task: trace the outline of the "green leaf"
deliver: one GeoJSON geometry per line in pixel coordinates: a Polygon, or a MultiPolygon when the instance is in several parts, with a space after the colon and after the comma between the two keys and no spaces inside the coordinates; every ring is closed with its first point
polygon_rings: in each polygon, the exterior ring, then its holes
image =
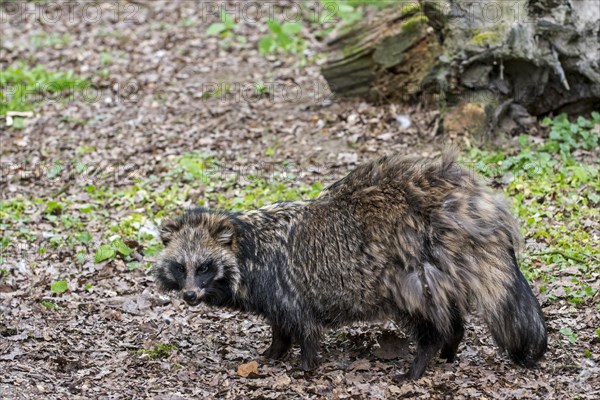
{"type": "Polygon", "coordinates": [[[128,263],[127,264],[127,269],[131,271],[136,269],[139,268],[140,264],[140,262],[138,261],[133,261],[128,263]]]}
{"type": "Polygon", "coordinates": [[[54,309],[56,310],[62,308],[60,307],[54,303],[50,301],[42,301],[41,304],[45,307],[50,309],[54,309]]]}
{"type": "Polygon", "coordinates": [[[274,48],[274,41],[272,37],[270,36],[264,36],[259,42],[259,52],[264,55],[265,54],[269,54],[273,52],[274,48]]]}
{"type": "Polygon", "coordinates": [[[116,239],[116,240],[112,242],[111,247],[118,252],[124,256],[127,256],[131,254],[134,250],[129,247],[120,239],[116,239]]]}
{"type": "Polygon", "coordinates": [[[95,255],[94,257],[94,261],[95,263],[99,263],[113,258],[116,256],[116,252],[111,246],[107,245],[101,245],[97,250],[95,255]]]}
{"type": "Polygon", "coordinates": [[[558,331],[562,334],[567,337],[567,338],[571,344],[575,344],[577,340],[577,335],[573,332],[571,328],[567,327],[563,327],[558,331]]]}
{"type": "Polygon", "coordinates": [[[90,242],[93,239],[90,233],[86,231],[82,232],[77,235],[77,239],[82,243],[86,244],[90,242]]]}
{"type": "Polygon", "coordinates": [[[212,36],[217,35],[226,30],[227,29],[224,23],[212,23],[214,24],[210,25],[206,32],[207,35],[212,36]]]}
{"type": "Polygon", "coordinates": [[[12,127],[16,129],[24,129],[25,127],[25,118],[19,117],[13,117],[13,122],[12,127]]]}
{"type": "Polygon", "coordinates": [[[267,25],[270,31],[278,35],[279,34],[283,33],[281,24],[274,20],[269,20],[267,23],[267,25]]]}
{"type": "Polygon", "coordinates": [[[150,245],[144,248],[144,256],[148,256],[151,257],[159,253],[164,247],[162,243],[158,243],[156,244],[150,245]]]}
{"type": "Polygon", "coordinates": [[[234,19],[231,15],[224,11],[222,11],[220,15],[220,18],[222,22],[226,27],[226,28],[231,30],[235,28],[235,23],[234,19]]]}
{"type": "Polygon", "coordinates": [[[55,213],[62,210],[63,208],[63,206],[59,203],[53,200],[49,200],[46,205],[46,213],[51,214],[55,213]]]}
{"type": "Polygon", "coordinates": [[[64,293],[68,288],[67,282],[64,280],[60,280],[52,283],[50,287],[51,292],[58,294],[64,293]]]}
{"type": "Polygon", "coordinates": [[[277,42],[279,46],[283,49],[287,50],[293,42],[292,38],[285,34],[281,34],[277,36],[277,42]]]}
{"type": "Polygon", "coordinates": [[[80,251],[76,254],[77,260],[80,264],[84,264],[86,260],[87,256],[85,252],[84,251],[80,251]]]}
{"type": "Polygon", "coordinates": [[[281,27],[282,31],[287,34],[290,35],[294,35],[300,33],[302,28],[302,25],[296,22],[285,22],[281,27]]]}
{"type": "Polygon", "coordinates": [[[59,163],[57,163],[48,171],[47,176],[50,179],[52,179],[60,175],[60,174],[62,170],[62,165],[59,163]]]}
{"type": "Polygon", "coordinates": [[[339,7],[339,12],[344,13],[351,13],[355,11],[355,9],[353,6],[346,4],[340,4],[339,7]]]}
{"type": "Polygon", "coordinates": [[[196,179],[204,178],[205,173],[202,162],[199,162],[196,160],[188,158],[184,158],[180,160],[180,165],[196,179]]]}

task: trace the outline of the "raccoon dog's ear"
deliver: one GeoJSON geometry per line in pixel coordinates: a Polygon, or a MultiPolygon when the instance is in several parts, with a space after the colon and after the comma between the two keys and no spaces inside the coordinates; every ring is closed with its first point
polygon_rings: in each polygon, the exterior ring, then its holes
{"type": "Polygon", "coordinates": [[[160,236],[161,240],[165,246],[169,243],[174,233],[180,230],[183,224],[181,218],[174,219],[168,220],[162,223],[160,229],[160,236]]]}
{"type": "Polygon", "coordinates": [[[234,224],[229,219],[224,219],[218,223],[212,231],[211,235],[219,244],[227,246],[231,246],[235,238],[236,231],[234,224]]]}

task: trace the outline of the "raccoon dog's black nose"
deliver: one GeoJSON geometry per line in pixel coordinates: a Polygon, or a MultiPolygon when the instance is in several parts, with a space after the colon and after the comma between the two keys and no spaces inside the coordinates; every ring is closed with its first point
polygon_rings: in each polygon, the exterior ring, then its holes
{"type": "Polygon", "coordinates": [[[187,302],[192,302],[196,300],[197,296],[197,295],[195,291],[187,291],[183,293],[183,299],[187,302]]]}

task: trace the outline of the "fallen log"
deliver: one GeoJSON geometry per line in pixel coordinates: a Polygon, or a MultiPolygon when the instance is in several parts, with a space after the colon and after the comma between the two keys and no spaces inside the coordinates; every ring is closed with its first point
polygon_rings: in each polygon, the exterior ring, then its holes
{"type": "Polygon", "coordinates": [[[537,116],[562,112],[578,114],[600,109],[600,3],[596,0],[525,0],[476,2],[472,0],[420,1],[398,1],[386,9],[386,15],[353,27],[347,27],[328,42],[328,60],[321,70],[333,93],[339,96],[357,96],[372,102],[424,102],[443,110],[443,129],[453,134],[466,133],[476,135],[527,129],[537,116]]]}

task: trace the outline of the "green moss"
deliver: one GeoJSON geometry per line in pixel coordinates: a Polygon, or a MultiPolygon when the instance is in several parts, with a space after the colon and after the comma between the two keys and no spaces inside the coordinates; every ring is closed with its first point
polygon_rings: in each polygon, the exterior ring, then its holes
{"type": "Polygon", "coordinates": [[[400,16],[403,17],[410,15],[412,15],[421,10],[421,6],[420,4],[415,2],[416,3],[405,4],[407,3],[401,3],[400,2],[401,6],[400,16]]]}
{"type": "Polygon", "coordinates": [[[413,16],[400,24],[401,28],[403,32],[413,32],[423,24],[428,22],[428,20],[427,16],[421,14],[413,16]]]}
{"type": "Polygon", "coordinates": [[[496,32],[486,31],[488,32],[483,32],[476,35],[472,38],[471,38],[470,42],[476,44],[480,46],[487,44],[495,44],[500,43],[501,39],[500,34],[496,32]]]}

